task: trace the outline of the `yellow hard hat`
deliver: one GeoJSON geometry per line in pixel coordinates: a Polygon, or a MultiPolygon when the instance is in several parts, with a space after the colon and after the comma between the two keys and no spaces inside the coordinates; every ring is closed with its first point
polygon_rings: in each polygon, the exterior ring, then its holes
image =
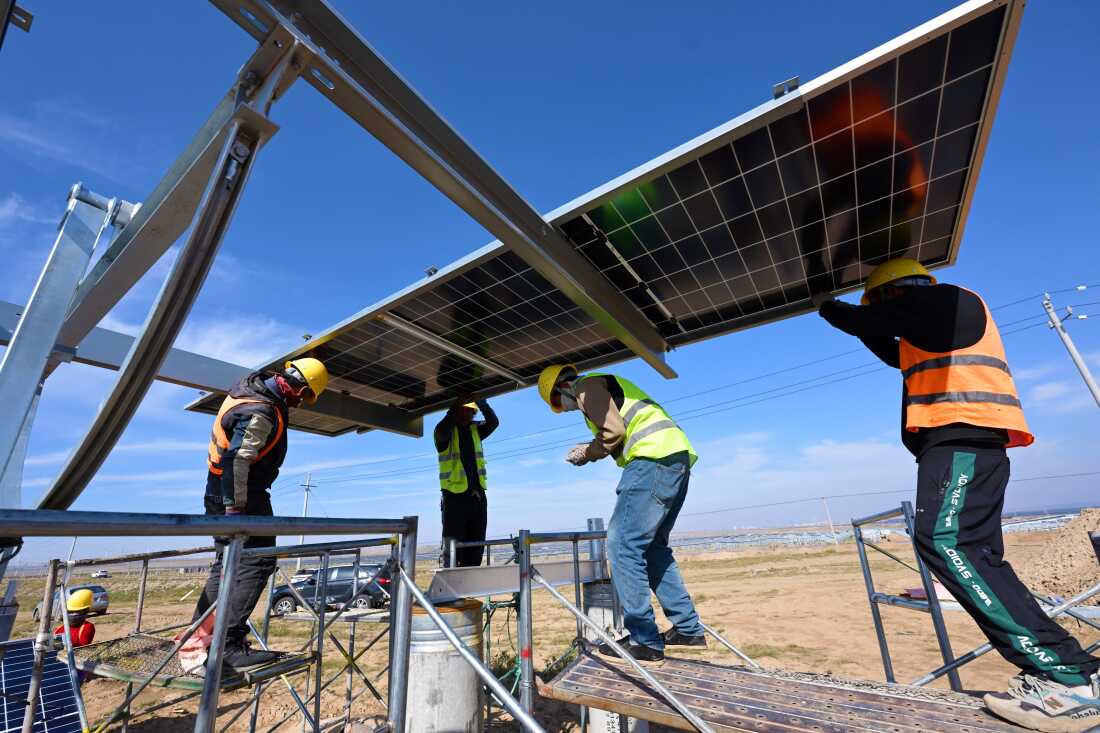
{"type": "Polygon", "coordinates": [[[901,279],[920,276],[928,278],[933,284],[937,281],[920,262],[910,258],[896,258],[887,261],[875,268],[866,280],[864,293],[861,299],[861,304],[866,305],[870,302],[868,293],[882,286],[901,279]]]}
{"type": "Polygon", "coordinates": [[[89,589],[82,589],[72,592],[69,596],[67,602],[67,610],[70,612],[82,612],[90,610],[93,600],[93,592],[89,589]]]}
{"type": "Polygon", "coordinates": [[[468,402],[463,405],[463,408],[470,409],[476,412],[480,409],[475,402],[468,402]]]}
{"type": "Polygon", "coordinates": [[[552,394],[560,375],[564,370],[569,369],[576,371],[576,366],[569,364],[556,364],[545,367],[540,374],[538,381],[538,391],[540,396],[551,408],[553,412],[558,413],[562,412],[561,408],[554,405],[552,398],[552,394]]]}
{"type": "Polygon", "coordinates": [[[294,367],[306,381],[313,394],[311,399],[306,397],[305,401],[310,404],[315,403],[320,394],[326,389],[329,379],[329,375],[326,367],[319,359],[305,357],[285,362],[285,370],[294,367]]]}

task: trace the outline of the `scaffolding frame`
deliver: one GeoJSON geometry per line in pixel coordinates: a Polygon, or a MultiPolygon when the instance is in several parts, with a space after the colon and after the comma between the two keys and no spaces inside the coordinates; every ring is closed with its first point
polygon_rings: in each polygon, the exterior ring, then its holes
{"type": "MultiPolygon", "coordinates": [[[[933,628],[944,664],[908,683],[919,688],[947,675],[952,690],[962,691],[963,687],[957,669],[992,650],[992,645],[987,642],[957,657],[954,654],[943,617],[943,608],[935,589],[932,576],[917,550],[913,508],[911,502],[903,501],[898,507],[862,517],[852,519],[853,533],[871,612],[872,619],[887,682],[897,683],[879,605],[886,605],[928,613],[932,619],[933,628]],[[875,587],[867,551],[868,547],[919,574],[926,599],[920,600],[879,592],[875,587]],[[915,566],[910,566],[893,553],[866,539],[862,528],[868,525],[892,520],[902,518],[914,552],[915,566]]],[[[1100,623],[1075,611],[1075,607],[1100,594],[1100,582],[1074,597],[1062,602],[1031,592],[1049,618],[1065,614],[1095,629],[1100,629],[1100,623]]],[[[1085,650],[1090,653],[1100,648],[1100,642],[1096,642],[1085,650]]]]}
{"type": "MultiPolygon", "coordinates": [[[[491,687],[492,672],[462,643],[415,585],[417,518],[385,519],[353,519],[183,515],[31,510],[0,510],[0,536],[20,535],[46,537],[77,536],[201,536],[214,533],[231,538],[222,555],[223,569],[217,597],[205,613],[188,625],[156,667],[135,690],[130,682],[124,702],[99,727],[89,729],[81,701],[81,718],[86,730],[101,731],[116,720],[129,720],[133,700],[156,678],[203,622],[234,591],[240,559],[245,556],[289,557],[319,555],[323,570],[333,555],[355,554],[357,561],[363,548],[390,545],[394,571],[389,623],[389,684],[385,730],[405,733],[413,601],[419,603],[467,662],[474,666],[505,707],[533,733],[542,733],[542,729],[504,689],[491,687]],[[259,536],[340,534],[389,536],[303,545],[244,548],[246,538],[259,536]]],[[[320,698],[325,689],[346,672],[344,720],[350,719],[353,673],[366,681],[370,691],[381,697],[356,662],[366,649],[355,652],[354,640],[345,647],[330,629],[347,608],[330,615],[320,609],[310,643],[316,647],[307,658],[313,692],[303,699],[286,678],[287,669],[255,682],[249,730],[254,731],[263,683],[279,678],[287,685],[310,731],[321,732],[327,722],[320,719],[320,698]],[[325,643],[330,643],[346,664],[328,681],[322,680],[325,643]]],[[[167,551],[76,561],[71,564],[54,559],[48,566],[22,733],[32,732],[45,655],[57,650],[52,629],[55,596],[64,599],[70,568],[138,561],[142,563],[135,628],[140,630],[149,560],[208,551],[209,547],[167,551]]],[[[216,618],[201,690],[169,703],[200,697],[194,730],[198,733],[214,733],[218,698],[222,688],[222,660],[229,617],[219,614],[216,618]]],[[[75,673],[74,652],[66,632],[60,648],[75,673]]],[[[321,572],[315,587],[315,600],[324,603],[327,575],[321,572]]],[[[265,649],[269,625],[271,595],[262,630],[255,635],[265,649]]],[[[313,608],[291,584],[287,583],[305,608],[313,608]]],[[[138,713],[143,714],[165,707],[164,703],[138,713]]],[[[79,699],[79,686],[74,673],[71,678],[79,699]]],[[[356,574],[354,589],[365,588],[356,574]]],[[[67,628],[67,612],[58,610],[67,628]]],[[[367,648],[382,639],[380,634],[367,648]]]]}

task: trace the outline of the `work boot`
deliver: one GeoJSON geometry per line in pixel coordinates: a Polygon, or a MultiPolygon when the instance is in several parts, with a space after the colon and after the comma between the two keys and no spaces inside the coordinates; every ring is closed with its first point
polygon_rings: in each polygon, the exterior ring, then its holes
{"type": "MultiPolygon", "coordinates": [[[[637,661],[644,662],[653,662],[664,661],[664,651],[634,642],[629,635],[627,635],[618,640],[618,644],[625,649],[628,654],[637,661]]],[[[611,657],[619,658],[619,654],[607,644],[603,643],[598,647],[597,651],[601,654],[611,657]]]]}
{"type": "Polygon", "coordinates": [[[707,640],[705,634],[695,635],[687,635],[680,633],[676,628],[672,628],[663,633],[663,639],[666,646],[707,647],[707,640]]]}
{"type": "Polygon", "coordinates": [[[227,640],[223,655],[223,664],[235,670],[240,670],[268,663],[280,656],[275,652],[259,649],[253,650],[247,642],[231,642],[227,640]]]}
{"type": "Polygon", "coordinates": [[[984,701],[987,709],[996,715],[1015,724],[1045,733],[1082,733],[1100,728],[1100,679],[1095,673],[1087,685],[1072,687],[1031,675],[1022,673],[1012,679],[1006,692],[985,694],[984,701]]]}

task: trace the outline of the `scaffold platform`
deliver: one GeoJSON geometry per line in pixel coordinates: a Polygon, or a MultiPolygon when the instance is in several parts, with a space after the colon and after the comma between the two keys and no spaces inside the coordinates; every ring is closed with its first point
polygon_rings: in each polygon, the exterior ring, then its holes
{"type": "MultiPolygon", "coordinates": [[[[979,698],[958,693],[836,678],[813,674],[757,670],[668,657],[663,663],[646,664],[646,669],[718,733],[848,733],[872,731],[891,733],[1016,733],[1026,730],[1000,720],[985,711],[979,698]]],[[[585,651],[549,683],[538,682],[539,694],[546,698],[590,707],[685,730],[694,728],[628,665],[585,651]]]]}
{"type": "MultiPolygon", "coordinates": [[[[171,638],[138,633],[73,649],[75,668],[87,674],[140,685],[151,677],[175,643],[171,638]]],[[[238,671],[225,668],[221,681],[221,690],[227,691],[248,687],[270,679],[304,670],[313,662],[311,655],[277,652],[279,656],[269,663],[238,671]]],[[[174,656],[149,685],[169,688],[196,691],[202,690],[204,679],[202,675],[183,672],[178,656],[174,656]]]]}

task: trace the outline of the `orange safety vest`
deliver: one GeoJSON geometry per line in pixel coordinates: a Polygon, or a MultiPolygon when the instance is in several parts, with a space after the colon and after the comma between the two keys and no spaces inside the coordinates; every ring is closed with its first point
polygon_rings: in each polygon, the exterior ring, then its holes
{"type": "Polygon", "coordinates": [[[940,353],[921,350],[902,338],[899,345],[900,366],[906,390],[905,401],[906,429],[912,431],[957,423],[1004,430],[1008,433],[1009,441],[1006,447],[1027,446],[1034,442],[1034,436],[1030,433],[1006,359],[1003,343],[988,307],[979,296],[986,316],[986,327],[982,338],[970,347],[940,353]]]}
{"type": "MultiPolygon", "coordinates": [[[[208,467],[210,472],[216,475],[222,475],[223,469],[220,464],[223,453],[229,448],[230,442],[222,424],[224,416],[231,410],[243,404],[270,404],[263,400],[236,398],[227,396],[221,406],[215,420],[208,449],[208,467]]],[[[284,419],[279,409],[274,409],[277,421],[275,435],[269,440],[267,445],[256,457],[253,462],[257,462],[266,456],[278,443],[285,429],[284,419]]]]}

